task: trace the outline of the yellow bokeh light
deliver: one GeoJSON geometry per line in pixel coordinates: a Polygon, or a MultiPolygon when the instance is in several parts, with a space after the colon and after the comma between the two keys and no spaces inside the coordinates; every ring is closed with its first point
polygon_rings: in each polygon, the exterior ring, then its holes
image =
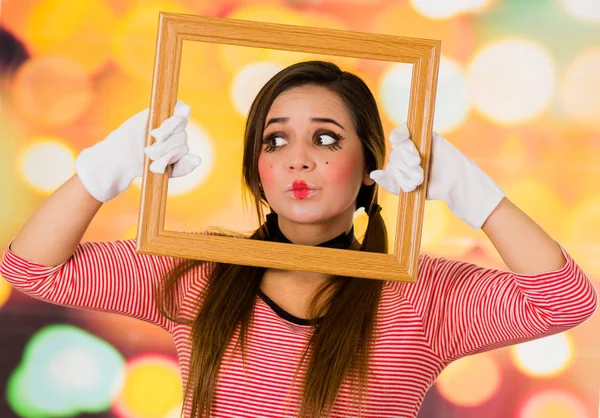
{"type": "MultiPolygon", "coordinates": [[[[89,112],[98,133],[95,141],[101,140],[105,137],[112,131],[116,129],[126,120],[149,106],[150,102],[151,80],[144,82],[127,74],[118,67],[114,67],[103,73],[102,76],[97,78],[95,82],[97,91],[95,99],[91,105],[89,112]]],[[[89,140],[94,141],[94,139],[89,137],[81,140],[89,140]]],[[[89,147],[92,143],[81,144],[89,147]]]]}
{"type": "MultiPolygon", "coordinates": [[[[564,232],[563,228],[565,219],[567,218],[569,211],[567,206],[557,191],[531,174],[522,174],[521,178],[505,185],[502,185],[507,197],[526,214],[530,217],[537,223],[555,239],[559,242],[563,242],[564,232]]],[[[501,261],[502,259],[490,240],[481,232],[479,243],[491,257],[497,261],[501,261]]]]}
{"type": "Polygon", "coordinates": [[[74,174],[74,166],[75,154],[64,142],[58,138],[46,137],[38,137],[21,153],[18,164],[21,174],[24,178],[34,189],[47,193],[51,193],[74,174]]]}
{"type": "Polygon", "coordinates": [[[419,13],[407,2],[390,2],[385,7],[381,7],[381,12],[370,24],[370,32],[402,36],[442,40],[444,54],[462,62],[471,55],[473,46],[473,29],[468,21],[460,19],[433,20],[425,17],[419,13]]]}
{"type": "Polygon", "coordinates": [[[180,405],[174,408],[163,417],[165,418],[181,418],[181,414],[183,407],[184,406],[180,405]]]}
{"type": "Polygon", "coordinates": [[[284,68],[281,65],[273,62],[257,62],[248,65],[240,70],[234,77],[231,89],[232,100],[236,109],[241,116],[246,117],[250,109],[251,105],[261,88],[278,72],[284,68]]]}
{"type": "Polygon", "coordinates": [[[28,139],[25,132],[26,128],[16,119],[10,118],[12,111],[5,106],[0,113],[0,138],[2,138],[2,152],[0,152],[0,188],[4,205],[0,205],[0,242],[7,246],[10,239],[16,235],[19,230],[31,215],[32,211],[40,204],[40,200],[44,198],[30,188],[24,186],[23,182],[16,179],[19,175],[19,163],[17,155],[28,139]]]}
{"type": "Polygon", "coordinates": [[[182,54],[179,78],[179,90],[201,95],[205,89],[218,88],[226,89],[230,80],[230,75],[218,65],[214,65],[219,62],[218,52],[219,44],[215,44],[203,42],[184,41],[182,47],[182,54]]]}
{"type": "MultiPolygon", "coordinates": [[[[277,63],[283,66],[287,66],[300,61],[304,61],[310,58],[311,54],[287,51],[275,50],[264,48],[255,48],[221,44],[218,48],[223,67],[231,73],[235,74],[242,68],[255,62],[265,61],[269,61],[277,63]]],[[[228,18],[254,21],[306,26],[310,26],[310,21],[305,17],[300,14],[281,6],[265,4],[257,4],[239,8],[230,14],[228,18]]]]}
{"type": "Polygon", "coordinates": [[[39,0],[3,0],[1,3],[1,21],[3,29],[7,30],[17,36],[18,38],[25,39],[27,31],[28,22],[29,18],[39,2],[39,0]]]}
{"type": "MultiPolygon", "coordinates": [[[[434,119],[434,130],[439,133],[444,134],[457,128],[464,122],[470,111],[471,103],[469,89],[464,70],[458,62],[442,56],[440,61],[436,101],[436,111],[434,119]]],[[[397,125],[404,123],[408,118],[408,111],[412,80],[412,64],[402,63],[390,65],[380,79],[379,92],[381,107],[387,117],[397,125]]]]}
{"type": "Polygon", "coordinates": [[[491,354],[487,353],[483,353],[472,356],[462,358],[452,363],[442,372],[437,381],[436,386],[441,395],[450,402],[456,405],[466,407],[473,407],[481,405],[493,397],[498,390],[501,382],[501,376],[499,368],[491,354]]]}
{"type": "MultiPolygon", "coordinates": [[[[364,235],[366,231],[369,219],[363,207],[355,212],[353,219],[354,230],[354,234],[357,239],[362,242],[364,235]]],[[[390,246],[392,241],[390,240],[390,246]]],[[[389,231],[388,236],[389,238],[389,231]]]]}
{"type": "Polygon", "coordinates": [[[420,13],[424,16],[431,19],[447,19],[461,13],[479,11],[485,7],[490,1],[488,0],[457,0],[449,1],[427,0],[410,0],[411,5],[420,13]]]}
{"type": "MultiPolygon", "coordinates": [[[[194,189],[184,194],[170,194],[167,204],[167,216],[173,219],[178,219],[186,230],[201,230],[207,226],[205,220],[226,211],[232,197],[240,198],[241,193],[242,161],[244,126],[244,120],[235,110],[229,95],[221,89],[204,90],[201,95],[184,91],[179,97],[191,106],[191,118],[192,122],[202,127],[210,141],[213,162],[210,174],[199,183],[194,189]]],[[[204,160],[201,149],[197,154],[204,160]]],[[[139,203],[139,194],[135,193],[135,198],[139,203]]],[[[203,162],[197,170],[203,170],[203,162]]],[[[226,223],[232,219],[224,219],[226,223]]]]}
{"type": "Polygon", "coordinates": [[[596,279],[600,279],[600,194],[596,194],[591,195],[580,202],[576,205],[564,223],[564,244],[569,253],[582,267],[587,274],[596,279]]]}
{"type": "Polygon", "coordinates": [[[12,292],[12,287],[0,274],[0,309],[8,300],[12,292]]]}
{"type": "Polygon", "coordinates": [[[12,87],[15,104],[20,113],[38,123],[50,125],[63,125],[73,122],[85,112],[93,99],[93,92],[91,83],[88,76],[80,65],[70,59],[58,57],[30,59],[19,70],[12,87]]]}
{"type": "Polygon", "coordinates": [[[110,53],[110,44],[109,40],[113,29],[115,18],[113,11],[103,0],[88,0],[80,2],[75,2],[68,0],[41,0],[32,11],[27,22],[26,40],[36,56],[59,56],[66,57],[76,62],[89,72],[97,70],[108,60],[110,53]]]}
{"type": "Polygon", "coordinates": [[[572,361],[574,352],[573,341],[566,333],[562,333],[536,340],[523,343],[510,348],[511,357],[517,369],[528,376],[541,377],[555,376],[565,371],[572,361]]]}
{"type": "Polygon", "coordinates": [[[562,239],[562,221],[567,218],[568,210],[560,195],[549,185],[541,181],[534,177],[523,177],[520,181],[507,185],[504,189],[508,198],[539,224],[547,231],[557,239],[562,239]]]}
{"type": "Polygon", "coordinates": [[[128,74],[143,81],[152,79],[154,67],[156,42],[158,27],[159,12],[190,13],[185,9],[176,3],[169,1],[151,1],[146,3],[139,3],[137,7],[130,9],[118,22],[112,38],[111,46],[116,63],[128,74]]]}
{"type": "MultiPolygon", "coordinates": [[[[475,244],[474,232],[470,234],[468,225],[452,230],[452,226],[458,222],[463,222],[452,218],[454,216],[448,208],[445,202],[437,200],[428,200],[425,204],[423,226],[421,238],[421,252],[430,254],[434,256],[439,256],[452,257],[462,255],[475,244]]],[[[395,239],[398,213],[398,196],[388,192],[380,188],[379,195],[379,199],[382,209],[381,213],[387,228],[391,253],[393,244],[395,239]]]]}
{"type": "Polygon", "coordinates": [[[600,3],[596,0],[560,0],[566,10],[574,16],[579,19],[590,22],[600,22],[600,3]]]}
{"type": "MultiPolygon", "coordinates": [[[[578,55],[569,66],[566,71],[562,88],[563,105],[567,114],[576,122],[595,128],[600,128],[600,70],[600,48],[597,47],[586,51],[578,55]]],[[[597,4],[600,9],[600,1],[597,4]]]]}
{"type": "Polygon", "coordinates": [[[539,392],[527,398],[518,412],[517,418],[591,418],[585,406],[577,397],[566,391],[553,389],[539,392]]]}
{"type": "Polygon", "coordinates": [[[139,3],[139,0],[104,0],[114,11],[117,16],[121,16],[134,7],[139,3]]]}
{"type": "Polygon", "coordinates": [[[555,72],[553,60],[542,47],[533,42],[526,40],[505,40],[495,42],[481,49],[472,59],[469,70],[469,77],[472,90],[474,106],[479,112],[497,123],[506,124],[519,123],[534,118],[547,108],[553,96],[555,84],[555,72]]]}
{"type": "Polygon", "coordinates": [[[124,417],[147,418],[163,418],[181,405],[183,394],[179,368],[175,362],[159,356],[144,356],[143,358],[130,362],[127,366],[123,388],[116,404],[116,411],[124,417]]]}

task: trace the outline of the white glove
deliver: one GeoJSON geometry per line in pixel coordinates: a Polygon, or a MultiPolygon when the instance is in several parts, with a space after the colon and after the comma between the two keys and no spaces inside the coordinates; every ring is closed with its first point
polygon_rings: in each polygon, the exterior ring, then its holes
{"type": "Polygon", "coordinates": [[[169,177],[178,177],[186,175],[199,166],[200,162],[200,157],[188,154],[187,135],[185,130],[190,113],[190,107],[182,101],[177,101],[173,116],[165,120],[158,128],[154,129],[149,133],[157,140],[154,144],[145,148],[146,137],[149,109],[143,110],[126,121],[118,128],[107,136],[104,140],[81,152],[75,162],[75,169],[84,186],[95,199],[102,202],[107,202],[126,190],[136,177],[141,177],[143,173],[144,153],[153,161],[150,166],[150,170],[155,173],[164,173],[167,166],[173,164],[169,177]]]}
{"type": "MultiPolygon", "coordinates": [[[[442,136],[434,132],[433,136],[430,172],[426,200],[442,200],[446,202],[450,210],[459,218],[467,223],[475,230],[479,230],[489,216],[505,196],[504,191],[485,173],[474,163],[459,151],[442,136]]],[[[423,182],[423,171],[420,165],[420,156],[414,144],[410,139],[410,134],[405,123],[391,132],[390,139],[392,150],[389,162],[384,170],[376,170],[370,173],[370,177],[383,188],[397,195],[402,191],[410,192],[423,182]]]]}

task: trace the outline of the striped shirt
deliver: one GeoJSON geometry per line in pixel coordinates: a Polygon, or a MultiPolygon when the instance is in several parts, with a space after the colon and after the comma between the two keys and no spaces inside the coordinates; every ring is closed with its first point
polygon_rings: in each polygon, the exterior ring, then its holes
{"type": "MultiPolygon", "coordinates": [[[[590,281],[566,251],[562,249],[567,262],[561,269],[543,274],[525,275],[479,267],[470,263],[420,255],[417,284],[385,281],[378,310],[370,366],[371,372],[363,402],[362,417],[415,417],[428,390],[449,363],[464,356],[561,332],[576,326],[592,315],[597,305],[597,295],[590,281]]],[[[189,342],[190,327],[172,322],[160,315],[154,300],[158,282],[178,262],[175,258],[135,254],[135,240],[121,240],[113,242],[81,243],[68,261],[55,267],[46,267],[23,259],[7,249],[3,256],[0,273],[16,289],[35,298],[61,305],[123,314],[155,324],[168,331],[173,337],[184,383],[188,376],[191,347],[189,342]]],[[[215,417],[292,417],[297,415],[302,389],[295,371],[311,332],[311,326],[284,312],[263,295],[258,295],[248,341],[246,362],[242,365],[241,354],[230,345],[222,362],[212,411],[215,417]]],[[[192,318],[198,310],[198,296],[206,284],[214,264],[208,263],[184,276],[178,297],[180,314],[192,318]]],[[[351,387],[344,382],[331,412],[333,417],[350,416],[355,405],[351,387]]],[[[185,417],[189,417],[190,403],[185,402],[185,417]]]]}

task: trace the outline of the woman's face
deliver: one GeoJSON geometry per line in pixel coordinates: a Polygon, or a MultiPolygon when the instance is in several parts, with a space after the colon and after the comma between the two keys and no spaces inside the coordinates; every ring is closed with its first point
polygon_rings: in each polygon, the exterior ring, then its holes
{"type": "Polygon", "coordinates": [[[279,95],[274,101],[267,115],[263,135],[264,140],[258,163],[259,174],[267,200],[279,217],[293,223],[320,223],[341,217],[351,223],[355,208],[355,202],[360,186],[373,184],[365,170],[364,156],[361,142],[357,135],[347,107],[337,95],[324,87],[308,85],[290,89],[279,95]]]}

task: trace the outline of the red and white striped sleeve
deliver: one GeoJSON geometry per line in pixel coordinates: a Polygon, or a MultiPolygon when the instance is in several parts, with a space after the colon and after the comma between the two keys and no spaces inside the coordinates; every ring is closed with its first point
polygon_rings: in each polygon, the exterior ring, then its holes
{"type": "Polygon", "coordinates": [[[159,282],[166,273],[174,267],[177,259],[168,257],[137,254],[135,251],[136,239],[109,242],[88,242],[79,244],[71,257],[63,263],[54,267],[48,267],[23,259],[11,251],[10,247],[5,251],[0,268],[0,273],[16,290],[38,299],[64,306],[118,313],[140,319],[160,326],[169,331],[172,323],[160,314],[154,299],[159,282]]]}
{"type": "Polygon", "coordinates": [[[560,270],[534,275],[528,275],[483,268],[466,262],[422,256],[417,284],[405,286],[403,293],[411,302],[422,319],[425,332],[433,350],[443,359],[449,362],[464,356],[526,341],[561,332],[577,326],[593,314],[597,306],[596,290],[587,276],[565,250],[561,247],[567,262],[560,270]]]}

